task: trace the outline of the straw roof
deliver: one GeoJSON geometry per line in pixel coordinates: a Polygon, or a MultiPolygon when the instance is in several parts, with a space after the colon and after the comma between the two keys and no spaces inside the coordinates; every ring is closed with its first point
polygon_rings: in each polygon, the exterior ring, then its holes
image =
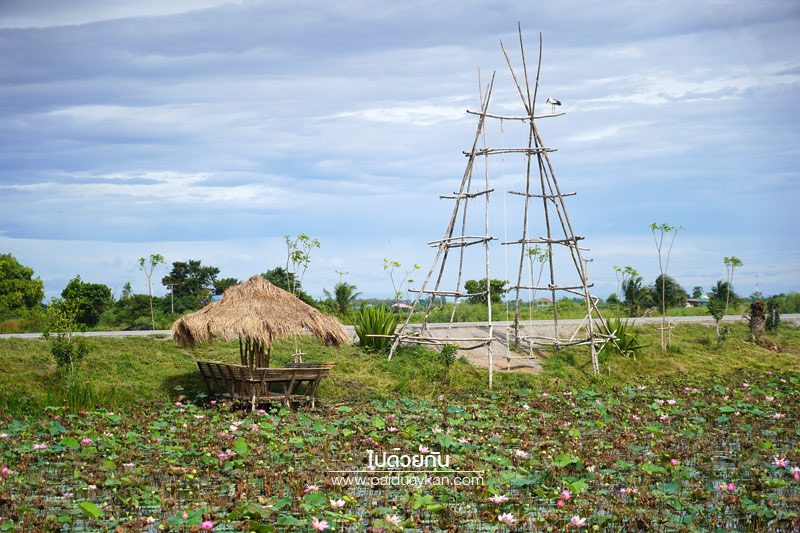
{"type": "Polygon", "coordinates": [[[259,275],[254,275],[246,282],[229,288],[225,291],[221,300],[212,302],[196,312],[183,316],[173,324],[172,331],[175,341],[182,346],[191,346],[216,339],[229,340],[241,338],[264,342],[268,346],[278,338],[308,331],[328,345],[350,344],[351,338],[341,324],[335,318],[322,313],[290,293],[272,284],[259,275]]]}

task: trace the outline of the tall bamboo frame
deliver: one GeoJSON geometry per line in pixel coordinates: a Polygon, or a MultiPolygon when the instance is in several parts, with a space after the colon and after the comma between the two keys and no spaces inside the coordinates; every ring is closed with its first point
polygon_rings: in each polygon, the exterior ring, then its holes
{"type": "MultiPolygon", "coordinates": [[[[480,84],[480,111],[466,111],[479,118],[471,150],[464,152],[467,162],[458,192],[439,197],[455,201],[443,238],[427,243],[437,248],[433,262],[419,289],[408,289],[416,295],[412,308],[394,336],[389,355],[390,360],[400,343],[414,343],[440,346],[450,342],[469,343],[459,349],[487,348],[489,371],[489,388],[493,387],[494,369],[494,356],[492,349],[494,334],[491,299],[491,284],[487,282],[486,290],[478,293],[461,292],[465,248],[475,245],[483,244],[486,280],[491,280],[490,257],[490,242],[497,239],[489,234],[489,221],[491,189],[487,162],[492,155],[522,153],[526,159],[525,191],[508,191],[508,194],[524,198],[521,238],[500,243],[505,246],[519,246],[519,265],[515,284],[509,288],[514,291],[514,315],[513,326],[514,342],[520,346],[527,344],[530,350],[535,346],[549,345],[556,347],[589,345],[593,372],[599,373],[598,346],[614,335],[597,332],[593,317],[600,315],[589,289],[593,286],[589,280],[578,242],[584,238],[575,234],[564,198],[577,194],[561,192],[549,154],[556,150],[544,144],[536,123],[540,119],[564,116],[563,112],[538,115],[534,113],[538,93],[542,58],[542,34],[539,35],[539,52],[533,92],[530,83],[521,28],[518,24],[519,43],[524,86],[520,81],[504,45],[499,44],[525,112],[522,116],[504,115],[488,112],[495,80],[495,72],[484,90],[480,84]],[[453,298],[455,303],[450,322],[452,326],[456,306],[461,298],[485,294],[487,303],[488,327],[486,336],[455,338],[437,338],[428,326],[428,319],[436,297],[453,298]],[[553,304],[553,336],[523,335],[520,322],[521,294],[522,290],[545,290],[550,292],[553,304]],[[485,143],[486,120],[520,121],[527,125],[527,146],[490,148],[485,143]],[[559,337],[558,323],[557,294],[571,294],[581,297],[585,302],[586,314],[582,322],[569,338],[559,337]],[[546,286],[524,285],[523,280],[525,259],[531,244],[546,244],[549,282],[546,286]],[[559,285],[556,281],[556,272],[553,262],[553,248],[566,246],[580,281],[579,285],[559,285]],[[465,235],[469,201],[484,198],[484,235],[465,235]],[[541,199],[544,215],[545,236],[531,239],[528,228],[531,199],[541,199]],[[459,250],[456,290],[445,290],[441,287],[450,251],[453,247],[459,250]],[[478,157],[483,157],[486,170],[483,189],[472,191],[475,165],[478,157]],[[419,330],[409,330],[409,323],[424,294],[429,296],[419,330]],[[479,148],[480,139],[484,138],[484,146],[479,148]],[[460,233],[456,231],[460,215],[460,233]],[[579,337],[582,328],[585,334],[579,337]]],[[[506,358],[529,358],[531,351],[528,355],[505,355],[506,358]]]]}

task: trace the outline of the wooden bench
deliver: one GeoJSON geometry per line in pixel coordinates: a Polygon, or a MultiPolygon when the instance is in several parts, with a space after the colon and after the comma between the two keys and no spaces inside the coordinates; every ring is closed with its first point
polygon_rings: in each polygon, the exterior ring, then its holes
{"type": "Polygon", "coordinates": [[[290,407],[292,402],[301,403],[311,403],[312,408],[315,407],[316,393],[320,380],[329,374],[333,364],[329,363],[298,363],[282,368],[251,368],[242,365],[197,361],[198,367],[205,382],[211,393],[237,401],[250,403],[253,410],[260,401],[281,401],[290,407]]]}

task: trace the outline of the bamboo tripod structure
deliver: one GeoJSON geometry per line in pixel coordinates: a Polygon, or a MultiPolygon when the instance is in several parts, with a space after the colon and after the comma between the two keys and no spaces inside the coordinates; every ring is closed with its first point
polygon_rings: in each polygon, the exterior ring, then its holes
{"type": "Polygon", "coordinates": [[[451,342],[470,343],[466,346],[460,344],[458,349],[467,350],[487,347],[490,389],[493,385],[494,359],[492,344],[494,337],[491,297],[490,242],[495,239],[489,232],[490,195],[495,190],[490,187],[488,161],[490,157],[505,154],[523,154],[526,164],[525,191],[507,191],[511,195],[523,198],[522,234],[519,239],[500,243],[505,246],[519,246],[519,264],[516,281],[510,288],[514,293],[513,338],[517,346],[528,345],[529,355],[504,355],[508,358],[531,358],[534,346],[553,346],[557,349],[566,346],[589,345],[594,374],[599,373],[598,346],[612,337],[595,331],[594,316],[600,316],[596,306],[596,299],[589,293],[591,288],[578,244],[583,238],[575,234],[563,198],[577,194],[561,192],[549,154],[555,151],[544,144],[536,124],[538,119],[562,116],[564,112],[539,115],[534,113],[539,84],[542,55],[542,38],[540,33],[538,64],[532,93],[530,84],[521,30],[518,26],[520,50],[523,68],[522,84],[502,43],[501,49],[525,111],[525,115],[513,116],[488,113],[495,77],[494,72],[485,90],[480,91],[480,111],[466,111],[479,118],[471,150],[465,152],[467,162],[458,193],[440,198],[454,200],[454,206],[443,238],[427,244],[437,248],[436,256],[419,289],[408,289],[416,295],[411,311],[395,335],[389,354],[390,360],[400,343],[414,343],[440,346],[451,342]],[[428,319],[437,296],[455,299],[450,321],[451,327],[459,299],[466,297],[485,296],[488,315],[488,329],[485,336],[454,338],[436,337],[428,327],[428,319]],[[521,296],[523,290],[544,290],[550,292],[552,299],[554,331],[552,336],[522,334],[520,319],[521,296]],[[526,131],[527,143],[524,147],[489,148],[485,145],[486,119],[505,121],[521,121],[526,131]],[[465,249],[475,245],[483,245],[486,284],[484,292],[472,293],[458,291],[462,282],[465,249]],[[585,301],[586,317],[569,338],[559,337],[557,294],[578,296],[585,301]],[[530,245],[546,245],[549,281],[546,287],[523,283],[523,272],[530,245]],[[580,280],[578,285],[558,285],[553,260],[553,250],[558,247],[566,248],[580,280]],[[483,198],[484,216],[484,235],[465,235],[469,202],[483,198]],[[531,199],[542,200],[545,235],[532,239],[528,227],[531,199]],[[442,290],[442,284],[451,248],[459,250],[456,290],[442,290]],[[414,312],[424,295],[429,296],[419,331],[409,331],[409,325],[414,312]],[[484,158],[485,172],[482,190],[472,191],[476,160],[480,157],[484,158]],[[585,330],[583,336],[578,336],[581,329],[585,330]],[[478,147],[482,137],[484,146],[478,147]]]}

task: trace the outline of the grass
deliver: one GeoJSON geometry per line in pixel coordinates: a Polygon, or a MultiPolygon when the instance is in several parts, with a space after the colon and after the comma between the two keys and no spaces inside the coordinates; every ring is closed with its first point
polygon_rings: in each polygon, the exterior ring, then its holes
{"type": "MultiPolygon", "coordinates": [[[[721,349],[717,351],[713,328],[695,324],[681,324],[674,331],[671,351],[661,353],[657,324],[637,326],[641,340],[648,345],[636,359],[614,356],[603,362],[601,376],[593,377],[587,349],[567,349],[547,354],[541,374],[495,373],[497,392],[523,389],[562,388],[589,385],[608,387],[647,382],[666,375],[689,380],[747,372],[800,371],[800,328],[786,326],[765,338],[781,349],[777,352],[751,343],[745,324],[732,324],[730,335],[721,349]]],[[[151,336],[122,338],[86,338],[92,350],[79,365],[77,382],[91,384],[96,400],[108,407],[171,401],[181,396],[192,399],[205,390],[195,364],[196,359],[238,362],[238,344],[221,342],[200,347],[193,351],[179,348],[166,339],[151,336]]],[[[417,347],[404,348],[389,362],[384,355],[366,352],[355,345],[338,349],[323,346],[311,338],[297,338],[297,348],[306,353],[306,361],[332,361],[337,363],[330,377],[321,384],[320,397],[330,402],[356,402],[400,396],[435,398],[442,390],[443,366],[436,353],[417,347]]],[[[1,339],[0,349],[0,410],[11,412],[32,412],[53,401],[62,381],[45,340],[1,339]]],[[[465,395],[486,391],[487,371],[459,360],[450,368],[450,394],[465,395]]],[[[274,345],[272,367],[289,362],[296,347],[294,339],[285,339],[274,345]]]]}

